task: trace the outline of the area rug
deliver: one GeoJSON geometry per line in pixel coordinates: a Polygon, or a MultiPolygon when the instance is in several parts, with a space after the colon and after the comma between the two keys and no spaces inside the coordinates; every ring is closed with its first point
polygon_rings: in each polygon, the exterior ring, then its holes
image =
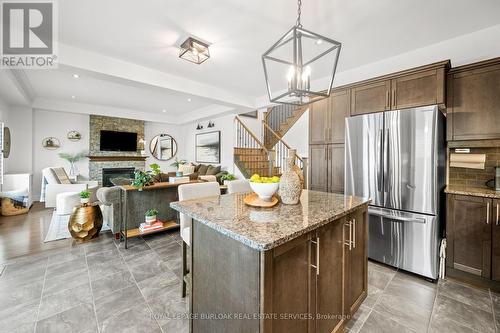
{"type": "MultiPolygon", "coordinates": [[[[71,215],[58,215],[54,210],[52,217],[50,225],[46,236],[44,242],[48,242],[62,239],[71,238],[71,235],[68,229],[68,223],[71,215]]],[[[102,227],[101,232],[108,231],[111,229],[104,222],[102,227]]]]}

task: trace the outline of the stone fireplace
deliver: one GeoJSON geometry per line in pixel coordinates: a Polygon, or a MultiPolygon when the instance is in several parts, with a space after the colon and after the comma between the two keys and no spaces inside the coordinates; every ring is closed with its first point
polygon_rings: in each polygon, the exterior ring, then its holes
{"type": "MultiPolygon", "coordinates": [[[[89,155],[89,178],[98,182],[100,186],[106,186],[104,182],[104,169],[112,169],[145,170],[145,161],[146,157],[142,156],[140,152],[144,149],[144,121],[94,115],[90,115],[90,122],[89,155]],[[100,151],[100,136],[101,130],[117,131],[124,132],[132,132],[137,133],[137,150],[134,152],[122,152],[100,151]]],[[[119,177],[114,174],[111,178],[119,177]]]]}

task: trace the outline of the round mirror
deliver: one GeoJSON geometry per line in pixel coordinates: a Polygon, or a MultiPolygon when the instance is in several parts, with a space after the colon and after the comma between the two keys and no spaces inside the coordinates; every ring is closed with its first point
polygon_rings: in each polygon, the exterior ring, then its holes
{"type": "Polygon", "coordinates": [[[149,146],[151,155],[159,160],[164,161],[171,159],[176,155],[177,151],[177,144],[174,138],[167,134],[159,134],[152,139],[149,146]]]}

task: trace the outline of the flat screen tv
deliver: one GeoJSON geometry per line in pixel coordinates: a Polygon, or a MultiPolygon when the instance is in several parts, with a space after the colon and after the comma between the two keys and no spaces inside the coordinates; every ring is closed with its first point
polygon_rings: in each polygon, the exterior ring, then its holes
{"type": "Polygon", "coordinates": [[[100,151],[117,151],[130,152],[137,151],[137,133],[100,130],[100,151]]]}

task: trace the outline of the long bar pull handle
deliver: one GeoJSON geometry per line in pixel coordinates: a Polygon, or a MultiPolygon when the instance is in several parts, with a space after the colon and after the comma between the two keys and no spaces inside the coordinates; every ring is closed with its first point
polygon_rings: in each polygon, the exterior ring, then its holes
{"type": "Polygon", "coordinates": [[[392,106],[395,107],[397,103],[396,102],[396,91],[395,88],[392,92],[392,106]]]}
{"type": "Polygon", "coordinates": [[[353,224],[352,233],[353,237],[351,238],[353,238],[352,242],[353,248],[356,248],[356,219],[353,219],[352,224],[353,224]]]}
{"type": "Polygon", "coordinates": [[[496,207],[496,226],[499,226],[500,210],[499,204],[497,202],[496,207]]]}
{"type": "Polygon", "coordinates": [[[390,104],[389,105],[390,96],[390,92],[388,89],[386,92],[386,108],[389,108],[390,104]]]}
{"type": "Polygon", "coordinates": [[[349,228],[349,240],[347,240],[344,244],[348,246],[349,246],[349,250],[352,250],[352,221],[348,221],[344,226],[348,226],[349,228]]]}
{"type": "Polygon", "coordinates": [[[319,248],[320,243],[320,239],[321,238],[317,237],[316,242],[316,272],[318,276],[320,273],[320,246],[319,248]]]}
{"type": "Polygon", "coordinates": [[[486,218],[486,224],[489,224],[490,222],[490,204],[491,203],[487,202],[486,213],[487,217],[486,218]]]}

